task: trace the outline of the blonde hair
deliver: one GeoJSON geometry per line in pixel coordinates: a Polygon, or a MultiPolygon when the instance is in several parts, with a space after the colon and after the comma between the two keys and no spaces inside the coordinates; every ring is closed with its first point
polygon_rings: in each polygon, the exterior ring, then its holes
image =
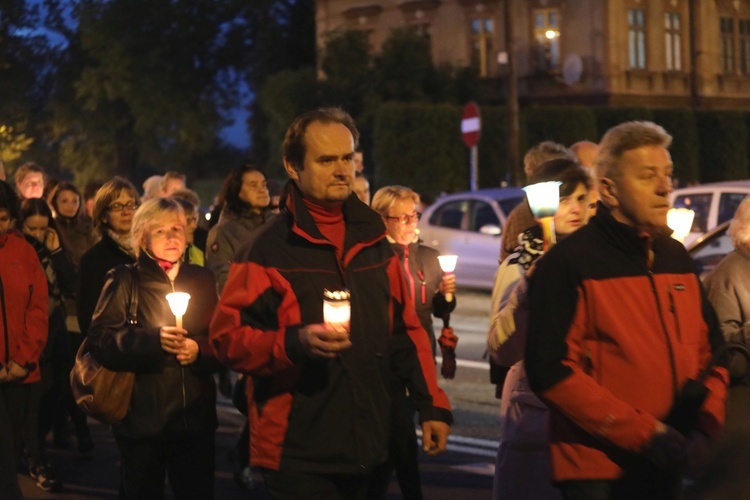
{"type": "Polygon", "coordinates": [[[667,133],[664,128],[652,122],[646,121],[630,121],[618,125],[609,129],[602,138],[594,163],[598,179],[614,177],[619,171],[619,161],[625,152],[645,146],[660,146],[668,149],[672,141],[672,136],[667,133]]]}
{"type": "Polygon", "coordinates": [[[732,242],[735,249],[741,249],[746,251],[750,250],[750,196],[747,196],[739,205],[731,222],[728,231],[732,238],[732,242]]]}
{"type": "Polygon", "coordinates": [[[152,198],[143,203],[134,214],[130,235],[132,247],[137,258],[141,249],[141,244],[145,234],[153,224],[160,220],[166,219],[169,215],[174,215],[179,218],[183,226],[186,226],[186,219],[184,211],[181,205],[173,199],[169,198],[152,198]]]}
{"type": "Polygon", "coordinates": [[[375,211],[382,216],[387,216],[390,209],[396,201],[403,199],[410,199],[418,206],[420,202],[420,198],[418,194],[410,188],[397,185],[392,186],[386,186],[379,189],[372,198],[371,207],[375,211]]]}

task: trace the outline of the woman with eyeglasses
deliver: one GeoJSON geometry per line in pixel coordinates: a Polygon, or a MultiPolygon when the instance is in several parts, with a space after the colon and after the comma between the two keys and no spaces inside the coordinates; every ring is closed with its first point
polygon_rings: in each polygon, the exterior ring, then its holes
{"type": "Polygon", "coordinates": [[[138,192],[128,180],[118,176],[105,183],[96,194],[92,216],[92,222],[95,233],[101,236],[101,240],[85,253],[81,258],[78,274],[77,301],[76,305],[79,325],[82,336],[86,335],[101,291],[104,285],[106,272],[119,265],[135,262],[135,253],[130,241],[130,232],[134,214],[140,203],[138,192]]]}
{"type": "Polygon", "coordinates": [[[215,384],[212,375],[219,365],[208,344],[209,324],[218,299],[213,274],[202,267],[182,262],[186,245],[184,212],[178,202],[170,198],[154,198],[145,202],[136,212],[132,222],[131,241],[137,255],[137,263],[132,266],[119,266],[109,272],[88,333],[88,340],[92,355],[108,369],[135,372],[135,382],[127,414],[112,430],[120,453],[121,471],[120,499],[163,499],[166,477],[176,499],[212,499],[214,482],[215,436],[217,425],[215,384]],[[167,293],[186,292],[191,296],[179,328],[167,300],[167,293]],[[127,315],[134,278],[137,282],[137,324],[129,324],[127,315]]]}
{"type": "MultiPolygon", "coordinates": [[[[371,208],[380,214],[385,224],[387,237],[404,268],[405,278],[421,324],[429,336],[434,355],[436,351],[436,341],[431,316],[442,317],[456,307],[455,295],[450,303],[446,301],[446,294],[455,292],[455,276],[443,273],[438,261],[438,251],[421,243],[418,237],[417,224],[421,215],[418,211],[420,204],[419,195],[411,189],[403,186],[387,186],[378,190],[372,199],[371,208]]],[[[407,396],[404,385],[394,376],[391,381],[392,413],[392,431],[388,462],[375,473],[369,495],[370,499],[386,498],[390,474],[395,469],[404,500],[422,498],[418,466],[417,445],[414,422],[415,408],[407,396]]]]}

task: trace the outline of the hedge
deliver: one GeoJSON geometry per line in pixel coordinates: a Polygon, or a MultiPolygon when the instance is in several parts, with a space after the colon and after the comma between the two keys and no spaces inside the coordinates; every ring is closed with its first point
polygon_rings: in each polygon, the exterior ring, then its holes
{"type": "Polygon", "coordinates": [[[700,145],[700,182],[709,182],[748,178],[748,132],[745,114],[738,111],[696,111],[695,115],[700,145]]]}
{"type": "Polygon", "coordinates": [[[699,157],[699,143],[695,116],[692,110],[688,108],[678,108],[674,109],[653,109],[654,122],[662,126],[674,138],[670,150],[671,155],[674,166],[674,174],[681,184],[697,182],[700,178],[699,157]]]}

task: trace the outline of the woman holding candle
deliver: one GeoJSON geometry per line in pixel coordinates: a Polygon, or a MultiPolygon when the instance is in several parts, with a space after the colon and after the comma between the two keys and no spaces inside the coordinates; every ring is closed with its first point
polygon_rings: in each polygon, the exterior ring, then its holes
{"type": "MultiPolygon", "coordinates": [[[[540,225],[535,225],[525,231],[520,238],[519,248],[500,265],[493,292],[492,313],[488,339],[488,349],[495,362],[510,369],[503,385],[501,409],[501,434],[496,461],[492,500],[507,499],[560,499],[562,494],[552,485],[552,478],[547,429],[547,408],[533,393],[529,387],[522,361],[525,347],[527,309],[525,274],[532,270],[534,261],[543,255],[544,242],[540,225]]],[[[586,170],[570,159],[557,159],[544,162],[534,180],[538,182],[559,181],[559,204],[554,216],[554,230],[558,241],[588,223],[588,199],[593,180],[586,170]]]]}
{"type": "MultiPolygon", "coordinates": [[[[372,199],[371,208],[380,214],[385,224],[387,237],[403,267],[409,291],[421,324],[429,336],[434,355],[437,348],[431,316],[441,317],[451,312],[456,306],[455,296],[451,301],[446,301],[446,295],[455,293],[455,275],[443,273],[438,260],[439,253],[434,249],[422,244],[418,237],[416,226],[420,216],[418,209],[420,205],[419,195],[409,188],[401,186],[387,186],[378,190],[372,199]]],[[[422,498],[418,466],[417,446],[414,422],[415,408],[407,396],[403,384],[394,376],[391,381],[392,407],[392,432],[389,450],[390,454],[389,460],[375,475],[369,498],[385,498],[391,471],[395,468],[403,498],[408,499],[422,498]]]]}
{"type": "Polygon", "coordinates": [[[214,458],[214,437],[217,424],[215,386],[212,373],[218,366],[207,344],[209,322],[217,301],[215,282],[211,272],[201,267],[181,261],[185,247],[185,217],[181,206],[173,199],[157,198],[145,202],[135,214],[131,230],[132,246],[138,255],[136,264],[117,268],[109,272],[89,330],[89,341],[93,355],[108,369],[136,372],[136,377],[127,417],[112,428],[121,454],[122,470],[121,499],[163,498],[165,473],[177,499],[213,499],[214,458]],[[176,319],[165,296],[173,292],[187,292],[192,298],[182,318],[183,329],[175,326],[176,319]],[[137,279],[138,301],[138,324],[129,326],[126,319],[132,280],[137,279]]]}

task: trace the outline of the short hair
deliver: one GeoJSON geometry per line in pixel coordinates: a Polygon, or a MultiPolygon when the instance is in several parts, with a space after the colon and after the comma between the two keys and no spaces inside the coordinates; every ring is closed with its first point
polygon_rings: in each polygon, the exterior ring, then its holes
{"type": "Polygon", "coordinates": [[[581,166],[578,162],[565,158],[557,158],[543,163],[540,167],[533,181],[534,183],[541,182],[557,181],[561,183],[559,190],[560,197],[569,196],[575,191],[579,184],[583,184],[588,191],[593,188],[593,180],[587,169],[581,166]]]}
{"type": "Polygon", "coordinates": [[[738,207],[728,229],[730,235],[731,235],[734,248],[741,249],[746,251],[750,250],[750,196],[744,198],[738,207]]]}
{"type": "Polygon", "coordinates": [[[187,188],[176,191],[170,196],[175,199],[179,202],[182,200],[187,202],[191,205],[193,205],[194,209],[198,209],[201,204],[199,196],[195,191],[187,188]]]}
{"type": "Polygon", "coordinates": [[[660,146],[668,149],[672,141],[672,136],[667,133],[664,128],[652,122],[646,121],[629,121],[610,128],[604,135],[599,144],[599,149],[595,161],[595,167],[598,179],[609,178],[619,172],[619,161],[625,152],[645,146],[660,146]]]}
{"type": "Polygon", "coordinates": [[[576,162],[576,157],[571,150],[561,144],[551,141],[543,141],[530,148],[524,156],[524,169],[527,179],[534,178],[539,168],[544,162],[558,158],[565,158],[576,162]]]}
{"type": "Polygon", "coordinates": [[[82,198],[80,192],[75,185],[69,182],[65,181],[60,181],[51,192],[48,198],[48,202],[51,207],[54,211],[59,213],[58,204],[58,198],[60,194],[64,191],[69,191],[73,193],[78,197],[79,203],[79,207],[78,211],[80,212],[82,204],[82,198]]]}
{"type": "Polygon", "coordinates": [[[175,171],[168,171],[162,178],[160,184],[160,188],[165,188],[170,180],[179,180],[185,183],[187,179],[185,175],[179,172],[175,171]]]}
{"type": "Polygon", "coordinates": [[[354,148],[356,150],[359,144],[359,139],[360,135],[353,119],[349,114],[340,108],[334,107],[328,107],[307,112],[297,117],[287,129],[283,144],[283,157],[288,162],[297,170],[303,170],[306,151],[305,136],[308,126],[316,121],[325,124],[337,123],[346,126],[353,136],[354,148]]]}
{"type": "Polygon", "coordinates": [[[247,163],[234,168],[225,179],[222,189],[219,195],[219,199],[223,201],[224,207],[232,213],[239,214],[249,208],[249,204],[239,197],[243,182],[243,178],[246,173],[253,172],[258,172],[266,178],[265,173],[259,168],[251,164],[247,163]]]}
{"type": "Polygon", "coordinates": [[[134,214],[130,235],[132,247],[136,256],[140,254],[140,244],[143,237],[151,225],[161,219],[171,215],[175,215],[180,217],[184,227],[186,224],[186,220],[183,208],[180,203],[171,198],[164,198],[160,197],[148,200],[141,205],[134,214]]]}
{"type": "Polygon", "coordinates": [[[387,216],[390,209],[396,201],[404,199],[411,200],[418,206],[420,202],[420,198],[418,194],[410,188],[398,185],[384,186],[378,190],[373,197],[371,203],[371,208],[382,216],[387,216]]]}
{"type": "Polygon", "coordinates": [[[29,198],[22,201],[20,206],[18,224],[19,230],[26,219],[32,216],[37,215],[43,216],[48,218],[48,224],[54,228],[54,223],[52,213],[48,204],[41,198],[29,198]]]}
{"type": "Polygon", "coordinates": [[[20,185],[26,176],[31,173],[38,173],[42,174],[44,180],[46,180],[45,172],[42,167],[37,164],[33,162],[27,162],[22,165],[16,170],[15,175],[15,179],[16,185],[20,185]]]}
{"type": "Polygon", "coordinates": [[[163,180],[163,176],[159,175],[152,175],[145,180],[142,185],[143,189],[143,198],[146,199],[156,196],[159,192],[161,188],[161,184],[163,180]]]}
{"type": "Polygon", "coordinates": [[[9,183],[0,180],[0,210],[6,210],[12,220],[19,220],[19,211],[20,207],[19,202],[19,198],[14,188],[9,183]]]}
{"type": "Polygon", "coordinates": [[[104,217],[108,210],[110,204],[114,202],[123,192],[127,192],[137,203],[141,200],[136,189],[131,182],[123,177],[117,176],[108,181],[97,191],[92,212],[92,222],[94,231],[99,235],[103,235],[109,227],[108,223],[104,221],[104,217]]]}

